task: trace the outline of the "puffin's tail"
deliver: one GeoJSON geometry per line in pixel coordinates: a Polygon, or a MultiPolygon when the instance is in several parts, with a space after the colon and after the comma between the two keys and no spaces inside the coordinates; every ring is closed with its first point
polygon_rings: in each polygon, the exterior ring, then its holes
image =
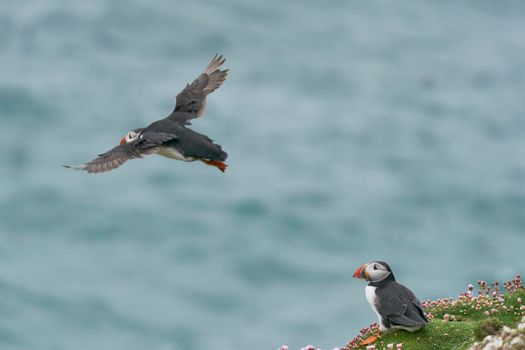
{"type": "Polygon", "coordinates": [[[221,161],[209,160],[205,159],[201,159],[202,162],[208,165],[213,166],[217,168],[222,172],[224,173],[226,169],[227,165],[223,162],[221,161]]]}

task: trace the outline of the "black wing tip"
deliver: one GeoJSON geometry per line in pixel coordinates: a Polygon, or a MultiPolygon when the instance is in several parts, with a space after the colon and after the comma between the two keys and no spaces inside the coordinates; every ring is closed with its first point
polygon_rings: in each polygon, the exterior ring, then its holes
{"type": "Polygon", "coordinates": [[[84,164],[77,166],[63,165],[61,166],[68,169],[77,170],[85,170],[87,171],[85,164],[84,164]]]}
{"type": "Polygon", "coordinates": [[[213,58],[213,60],[222,60],[224,62],[226,59],[222,54],[216,53],[213,58]]]}
{"type": "Polygon", "coordinates": [[[219,67],[223,65],[226,61],[226,58],[221,54],[216,53],[212,59],[206,70],[207,71],[214,66],[215,66],[215,70],[219,70],[219,67]]]}

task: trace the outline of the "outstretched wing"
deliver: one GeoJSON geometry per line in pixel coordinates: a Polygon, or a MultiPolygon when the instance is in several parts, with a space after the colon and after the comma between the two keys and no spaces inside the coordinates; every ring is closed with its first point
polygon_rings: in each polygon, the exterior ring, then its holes
{"type": "Polygon", "coordinates": [[[107,152],[100,155],[95,159],[89,162],[75,166],[65,166],[66,168],[70,168],[76,170],[84,170],[90,173],[100,173],[110,171],[118,167],[127,161],[132,159],[141,158],[145,155],[150,154],[152,150],[140,150],[137,146],[138,140],[132,142],[117,146],[107,152]]]}
{"type": "Polygon", "coordinates": [[[222,85],[226,78],[228,70],[220,70],[219,68],[225,61],[222,55],[215,55],[203,73],[196,79],[192,83],[187,85],[176,97],[176,103],[175,108],[171,116],[175,120],[179,119],[184,122],[185,122],[189,119],[197,118],[203,114],[205,108],[206,96],[222,85]]]}

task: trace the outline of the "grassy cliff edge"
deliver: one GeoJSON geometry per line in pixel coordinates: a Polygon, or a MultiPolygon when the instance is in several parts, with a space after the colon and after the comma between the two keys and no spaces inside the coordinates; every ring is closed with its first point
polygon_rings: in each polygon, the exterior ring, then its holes
{"type": "MultiPolygon", "coordinates": [[[[362,345],[363,340],[376,333],[378,328],[376,323],[362,329],[358,335],[344,346],[333,349],[344,350],[430,350],[455,350],[508,349],[525,350],[525,290],[519,275],[510,281],[504,283],[502,289],[497,280],[489,285],[483,281],[478,281],[478,290],[474,293],[474,285],[469,285],[466,292],[460,294],[457,299],[449,298],[423,302],[425,312],[430,321],[428,325],[418,332],[394,331],[383,334],[372,344],[362,345]]],[[[316,350],[314,346],[307,346],[300,350],[316,350]]],[[[288,350],[287,346],[283,346],[278,350],[288,350]]]]}

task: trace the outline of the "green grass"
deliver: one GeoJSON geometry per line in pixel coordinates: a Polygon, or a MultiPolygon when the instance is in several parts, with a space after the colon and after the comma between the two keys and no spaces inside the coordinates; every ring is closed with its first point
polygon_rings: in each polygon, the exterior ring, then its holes
{"type": "MultiPolygon", "coordinates": [[[[430,322],[426,327],[417,332],[412,333],[401,330],[384,333],[374,344],[376,349],[389,349],[387,344],[393,344],[393,349],[396,349],[396,345],[402,343],[402,350],[462,350],[470,348],[475,342],[483,339],[486,335],[498,333],[503,325],[514,328],[525,314],[525,290],[518,276],[510,282],[504,284],[505,293],[499,289],[499,285],[495,282],[488,288],[484,282],[479,283],[479,290],[475,296],[472,292],[472,285],[469,292],[463,293],[456,299],[444,299],[423,302],[425,313],[429,316],[430,322]]],[[[362,339],[366,339],[370,334],[374,334],[376,325],[366,329],[340,350],[357,350],[366,349],[366,346],[360,345],[362,339]]]]}
{"type": "Polygon", "coordinates": [[[474,336],[474,331],[477,322],[446,322],[439,320],[433,320],[426,327],[419,331],[414,333],[403,331],[396,331],[384,334],[375,344],[378,349],[386,348],[387,344],[395,344],[403,343],[403,349],[408,349],[459,350],[466,349],[473,344],[476,340],[474,336]]]}

